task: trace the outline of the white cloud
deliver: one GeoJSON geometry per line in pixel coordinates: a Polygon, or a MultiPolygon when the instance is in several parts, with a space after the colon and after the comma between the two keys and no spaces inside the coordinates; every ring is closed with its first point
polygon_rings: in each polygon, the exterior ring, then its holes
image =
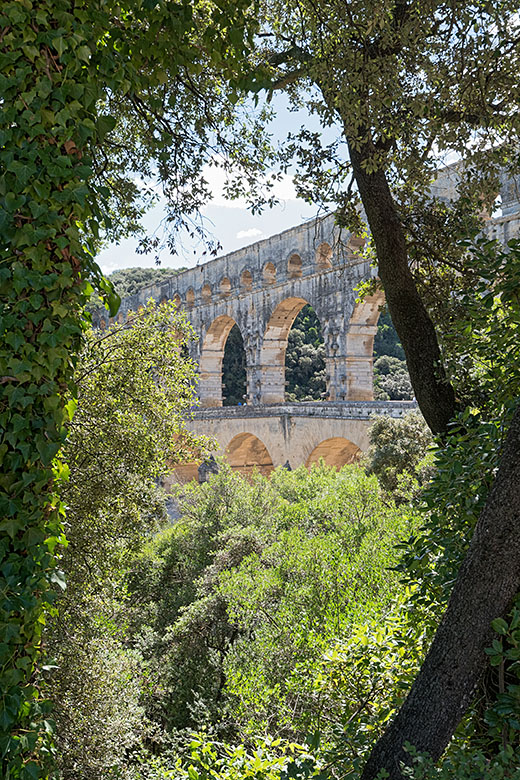
{"type": "MultiPolygon", "coordinates": [[[[224,191],[227,178],[226,174],[221,168],[207,165],[204,169],[203,174],[209,186],[209,189],[212,194],[212,199],[208,205],[233,209],[247,209],[247,201],[243,198],[238,198],[234,200],[229,200],[224,197],[224,191]]],[[[269,194],[274,196],[281,201],[297,201],[296,194],[292,179],[288,174],[283,174],[280,180],[275,182],[269,194]]],[[[269,173],[265,176],[265,182],[270,179],[269,173]]]]}
{"type": "Polygon", "coordinates": [[[236,239],[252,238],[263,235],[263,231],[256,228],[250,228],[252,229],[239,231],[236,235],[236,239]]]}

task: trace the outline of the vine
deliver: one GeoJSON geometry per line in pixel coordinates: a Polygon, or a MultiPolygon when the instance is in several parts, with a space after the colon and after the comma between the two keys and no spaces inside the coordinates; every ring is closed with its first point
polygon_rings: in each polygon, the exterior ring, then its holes
{"type": "MultiPolygon", "coordinates": [[[[231,67],[240,53],[244,24],[234,24],[249,3],[200,5],[198,20],[191,1],[158,3],[147,0],[127,0],[116,4],[108,0],[6,0],[0,11],[0,88],[2,115],[0,122],[0,352],[0,616],[0,765],[2,778],[28,780],[47,776],[52,760],[52,727],[41,679],[43,661],[42,630],[58,589],[66,586],[57,566],[60,545],[66,543],[63,528],[64,509],[58,495],[59,480],[67,478],[67,467],[57,459],[74,409],[73,368],[85,325],[84,305],[95,287],[114,316],[119,300],[93,260],[96,239],[110,226],[107,207],[111,194],[96,176],[100,165],[93,158],[117,124],[116,119],[103,110],[111,97],[132,95],[146,109],[142,94],[149,98],[153,115],[157,88],[182,65],[197,72],[201,52],[214,66],[227,61],[231,67]]],[[[151,139],[149,156],[161,154],[156,139],[151,139]]]]}
{"type": "Polygon", "coordinates": [[[0,486],[2,600],[0,604],[3,642],[0,647],[2,706],[0,746],[3,778],[36,778],[45,775],[52,752],[52,723],[46,718],[49,708],[40,685],[42,655],[41,638],[46,614],[52,607],[57,586],[65,587],[56,563],[57,546],[64,542],[63,511],[56,489],[56,479],[64,478],[67,470],[56,458],[64,438],[66,421],[72,412],[72,405],[65,406],[65,396],[71,388],[73,363],[82,337],[82,311],[89,289],[84,276],[95,271],[91,256],[83,246],[80,225],[95,217],[89,204],[86,182],[93,171],[84,150],[86,143],[102,130],[94,112],[100,93],[85,66],[91,58],[92,33],[84,3],[77,3],[72,14],[66,1],[32,3],[26,0],[5,4],[0,19],[2,41],[0,91],[4,98],[0,142],[1,254],[0,258],[1,326],[0,378],[2,393],[0,410],[2,475],[0,486]]]}

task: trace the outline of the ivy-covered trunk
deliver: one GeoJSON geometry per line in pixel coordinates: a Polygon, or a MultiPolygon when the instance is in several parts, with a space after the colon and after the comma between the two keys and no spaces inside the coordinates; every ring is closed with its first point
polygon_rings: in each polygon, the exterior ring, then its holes
{"type": "Polygon", "coordinates": [[[0,130],[0,280],[1,298],[0,321],[0,458],[2,464],[0,490],[1,627],[0,662],[0,750],[2,779],[46,777],[51,747],[51,723],[46,720],[47,709],[41,677],[43,658],[41,639],[46,614],[52,607],[56,586],[63,585],[56,565],[63,536],[62,510],[55,486],[66,470],[57,459],[71,407],[66,401],[71,388],[73,361],[82,337],[81,309],[86,296],[82,272],[90,262],[82,244],[79,227],[89,216],[85,203],[90,166],[82,154],[82,145],[95,133],[94,110],[98,92],[86,66],[91,54],[92,26],[86,23],[86,3],[63,0],[24,0],[4,3],[0,15],[0,93],[3,97],[0,130]]]}

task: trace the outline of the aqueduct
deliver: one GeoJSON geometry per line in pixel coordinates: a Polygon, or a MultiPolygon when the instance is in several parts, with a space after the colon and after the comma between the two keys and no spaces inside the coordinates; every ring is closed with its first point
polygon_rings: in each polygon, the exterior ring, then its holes
{"type": "MultiPolygon", "coordinates": [[[[290,328],[300,310],[308,303],[313,307],[321,323],[326,352],[328,401],[367,400],[372,399],[372,351],[382,293],[367,297],[363,303],[356,303],[355,286],[373,275],[369,263],[359,253],[362,242],[350,236],[346,242],[339,242],[332,217],[328,216],[297,227],[181,273],[122,301],[118,317],[123,322],[129,311],[137,311],[151,296],[156,300],[176,300],[186,311],[199,339],[193,346],[193,356],[200,366],[199,391],[201,405],[205,407],[222,407],[222,363],[226,341],[233,325],[237,325],[243,337],[247,366],[247,404],[282,404],[285,399],[285,351],[290,328]]],[[[94,323],[102,327],[104,323],[102,314],[94,323]]]]}
{"type": "MultiPolygon", "coordinates": [[[[199,338],[192,346],[192,357],[199,363],[199,405],[189,425],[198,432],[212,435],[235,467],[246,471],[255,464],[265,472],[289,460],[292,466],[311,463],[323,456],[325,461],[338,466],[351,461],[368,446],[367,431],[373,414],[403,415],[413,402],[373,402],[372,369],[373,342],[383,296],[380,292],[356,302],[356,286],[374,276],[374,270],[362,253],[363,242],[350,234],[341,238],[331,216],[317,219],[185,271],[122,301],[118,319],[123,322],[130,311],[136,311],[152,297],[157,301],[174,300],[185,310],[199,338]],[[289,332],[297,315],[306,304],[312,305],[321,323],[325,352],[327,391],[323,402],[285,404],[285,355],[289,332]],[[222,366],[226,341],[234,325],[240,329],[245,349],[247,377],[246,406],[223,407],[222,366]]],[[[489,221],[489,233],[505,243],[519,231],[518,199],[503,186],[510,203],[503,200],[503,216],[489,221]]],[[[93,323],[102,329],[106,324],[104,314],[96,314],[93,323]]]]}

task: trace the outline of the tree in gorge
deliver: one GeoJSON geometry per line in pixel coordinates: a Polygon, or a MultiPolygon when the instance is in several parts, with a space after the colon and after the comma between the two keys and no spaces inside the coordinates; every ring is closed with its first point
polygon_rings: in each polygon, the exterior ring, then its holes
{"type": "MultiPolygon", "coordinates": [[[[56,567],[59,546],[65,541],[57,482],[67,479],[67,468],[56,459],[75,408],[73,371],[84,328],[83,308],[94,286],[100,291],[114,315],[119,301],[92,259],[101,240],[139,232],[140,215],[155,201],[155,188],[138,180],[159,180],[167,201],[166,221],[170,228],[184,227],[200,233],[196,210],[209,195],[204,168],[221,162],[230,175],[228,188],[237,193],[254,185],[251,171],[233,180],[233,174],[255,159],[264,141],[247,116],[238,138],[228,121],[235,94],[233,85],[224,86],[222,79],[237,75],[248,42],[243,36],[246,2],[152,2],[148,0],[6,0],[0,10],[0,90],[2,106],[0,125],[0,334],[0,431],[1,602],[0,687],[3,702],[0,729],[1,777],[32,779],[46,776],[52,752],[48,708],[41,690],[41,633],[45,619],[63,579],[56,567]]],[[[159,241],[144,241],[143,248],[155,249],[159,241]]]]}
{"type": "Polygon", "coordinates": [[[302,309],[297,316],[289,332],[285,359],[286,377],[286,397],[288,401],[322,400],[326,392],[326,380],[325,351],[320,322],[313,308],[308,303],[302,309]]]}
{"type": "Polygon", "coordinates": [[[238,326],[235,324],[232,328],[226,341],[224,352],[222,367],[223,405],[228,406],[233,406],[244,403],[246,399],[247,386],[246,365],[246,357],[242,335],[238,326]]]}
{"type": "MultiPolygon", "coordinates": [[[[416,400],[432,432],[445,439],[462,408],[472,399],[483,412],[501,420],[505,435],[495,478],[492,469],[476,526],[443,618],[421,670],[403,706],[370,755],[361,778],[371,780],[384,768],[392,778],[401,778],[400,762],[410,760],[403,747],[406,742],[439,758],[469,704],[486,663],[485,649],[492,639],[491,620],[506,613],[520,584],[520,547],[516,533],[520,500],[520,419],[518,378],[511,364],[511,381],[497,404],[479,371],[464,368],[472,353],[467,341],[450,339],[462,312],[460,301],[465,291],[480,286],[481,272],[461,238],[475,236],[493,207],[503,170],[508,176],[517,170],[520,122],[518,81],[520,20],[518,2],[450,4],[434,0],[353,1],[318,4],[305,0],[289,3],[273,1],[263,4],[263,50],[254,63],[254,89],[285,90],[297,107],[303,100],[325,126],[338,126],[338,137],[330,143],[306,126],[289,137],[284,160],[298,163],[296,185],[302,198],[334,206],[338,225],[361,233],[367,225],[388,307],[402,345],[416,400]],[[452,153],[459,159],[447,200],[433,183],[446,155],[452,153]]],[[[505,254],[499,269],[503,279],[516,277],[505,254]]]]}
{"type": "Polygon", "coordinates": [[[376,400],[413,400],[413,392],[408,373],[403,349],[386,307],[380,314],[378,321],[378,328],[374,340],[374,396],[376,400]]]}

